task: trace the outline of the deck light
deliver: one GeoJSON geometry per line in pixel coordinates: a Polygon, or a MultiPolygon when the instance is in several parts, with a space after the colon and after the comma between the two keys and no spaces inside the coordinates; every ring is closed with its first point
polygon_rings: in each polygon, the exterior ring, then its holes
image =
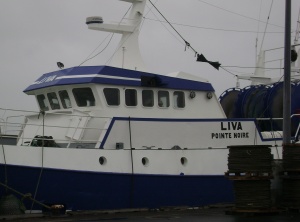
{"type": "Polygon", "coordinates": [[[57,66],[61,69],[65,68],[64,67],[64,64],[60,62],[57,62],[57,66]]]}

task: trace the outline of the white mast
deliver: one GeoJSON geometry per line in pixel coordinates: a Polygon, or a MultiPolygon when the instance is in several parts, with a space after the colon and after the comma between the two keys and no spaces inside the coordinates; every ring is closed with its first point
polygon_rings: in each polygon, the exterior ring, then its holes
{"type": "Polygon", "coordinates": [[[131,11],[127,20],[126,24],[103,24],[102,19],[96,19],[100,17],[91,17],[87,18],[88,29],[103,31],[122,34],[122,37],[117,49],[112,58],[111,65],[116,67],[129,69],[133,70],[146,71],[144,63],[142,59],[139,47],[138,38],[144,10],[146,4],[146,0],[119,0],[132,3],[131,11]]]}

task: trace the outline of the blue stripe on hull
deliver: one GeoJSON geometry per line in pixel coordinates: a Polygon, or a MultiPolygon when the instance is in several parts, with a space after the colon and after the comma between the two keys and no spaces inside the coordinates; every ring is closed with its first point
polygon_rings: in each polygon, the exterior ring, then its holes
{"type": "MultiPolygon", "coordinates": [[[[234,200],[232,182],[222,176],[178,176],[154,175],[137,175],[133,176],[129,174],[97,173],[71,171],[47,169],[43,169],[43,171],[36,199],[45,203],[59,203],[66,204],[68,209],[75,210],[117,209],[128,208],[156,208],[166,206],[200,206],[218,203],[231,202],[234,200]]],[[[40,169],[34,168],[11,166],[7,166],[8,181],[8,185],[22,193],[30,193],[34,195],[40,172],[40,169]]],[[[0,167],[0,177],[2,184],[4,181],[4,168],[2,164],[0,167]]],[[[1,186],[0,195],[4,193],[5,189],[1,186]]],[[[29,210],[31,203],[25,202],[29,210]]],[[[36,203],[34,209],[41,209],[36,203]]]]}

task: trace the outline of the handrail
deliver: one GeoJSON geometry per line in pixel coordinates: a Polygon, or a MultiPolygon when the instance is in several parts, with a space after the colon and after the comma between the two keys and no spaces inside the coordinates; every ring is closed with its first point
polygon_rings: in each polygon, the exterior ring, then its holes
{"type": "MultiPolygon", "coordinates": [[[[276,117],[278,118],[256,118],[256,120],[265,121],[280,120],[284,121],[283,120],[283,118],[280,118],[276,117]]],[[[295,139],[296,141],[297,139],[298,134],[299,136],[300,128],[300,123],[299,121],[297,128],[297,129],[294,135],[292,135],[295,139]]],[[[293,114],[289,117],[292,119],[294,117],[300,117],[300,114],[293,114]]]]}
{"type": "MultiPolygon", "coordinates": [[[[44,124],[43,128],[56,128],[69,130],[67,129],[74,129],[70,132],[72,132],[73,136],[69,137],[53,138],[56,142],[65,144],[66,143],[68,148],[74,141],[76,144],[85,143],[101,143],[100,138],[101,131],[107,131],[108,127],[82,126],[80,123],[81,120],[78,123],[76,121],[76,126],[67,125],[63,123],[60,125],[44,124]],[[86,132],[90,130],[94,130],[99,131],[99,137],[92,139],[94,138],[88,139],[83,139],[81,138],[78,142],[77,140],[73,141],[74,136],[78,130],[83,130],[81,131],[86,132]]],[[[27,142],[31,142],[31,141],[36,138],[29,136],[31,137],[26,137],[26,134],[22,133],[24,129],[26,130],[25,126],[42,127],[43,124],[39,122],[33,123],[27,123],[22,119],[24,121],[18,121],[21,123],[11,122],[11,118],[16,117],[23,117],[27,118],[23,115],[18,115],[14,116],[8,116],[4,122],[6,129],[4,134],[8,134],[8,132],[19,132],[12,136],[17,139],[18,143],[23,145],[27,142]]],[[[107,119],[111,120],[112,118],[97,117],[91,116],[87,116],[87,117],[95,119],[107,119]]],[[[81,119],[85,116],[76,115],[72,116],[77,116],[81,119]]],[[[66,133],[66,131],[63,132],[66,133]]],[[[46,140],[48,139],[43,139],[46,140]]]]}
{"type": "MultiPolygon", "coordinates": [[[[101,143],[100,134],[108,130],[108,125],[103,124],[102,120],[98,120],[102,125],[98,127],[94,125],[89,125],[88,128],[86,123],[81,122],[81,118],[101,119],[105,120],[109,122],[113,117],[96,116],[90,115],[80,111],[81,110],[76,110],[78,114],[71,113],[73,114],[58,112],[55,113],[51,112],[46,112],[47,117],[55,115],[66,117],[77,117],[74,122],[70,125],[64,123],[63,122],[61,126],[57,121],[56,124],[51,124],[51,122],[46,122],[43,127],[50,129],[50,128],[71,129],[71,131],[63,131],[64,135],[58,138],[54,138],[54,140],[67,145],[68,148],[73,143],[79,144],[82,143],[101,143]],[[94,131],[93,137],[88,137],[82,136],[84,132],[85,133],[90,131],[90,132],[94,131]],[[78,132],[77,136],[74,138],[75,133],[78,132]],[[99,133],[99,137],[95,136],[99,133]],[[81,132],[82,135],[78,136],[81,132]],[[65,137],[68,133],[69,136],[65,137]],[[87,138],[92,138],[88,140],[87,138]]],[[[20,144],[24,142],[32,141],[33,137],[27,137],[31,134],[27,134],[22,133],[24,130],[24,126],[33,126],[33,129],[38,132],[38,128],[42,127],[42,123],[36,120],[37,117],[33,116],[28,117],[28,120],[32,119],[37,122],[27,122],[23,119],[18,122],[12,122],[11,119],[21,117],[27,118],[25,115],[11,115],[6,117],[6,119],[0,117],[0,125],[5,126],[5,130],[0,133],[4,134],[8,134],[8,132],[19,132],[17,138],[20,144]],[[22,141],[19,141],[21,139],[22,137],[22,141]]],[[[253,120],[264,121],[283,120],[283,118],[253,118],[253,120]]],[[[299,122],[296,132],[295,136],[299,135],[300,129],[300,124],[299,122]]],[[[38,112],[26,111],[32,113],[36,116],[40,114],[38,112]]],[[[300,116],[300,114],[292,114],[291,118],[300,116]]],[[[10,109],[6,109],[0,108],[0,110],[12,110],[10,109]]],[[[270,133],[275,132],[274,130],[269,130],[270,133]]],[[[13,110],[18,112],[22,110],[13,110]]],[[[55,132],[52,129],[51,132],[55,132]]],[[[88,124],[89,119],[87,119],[88,124]]]]}

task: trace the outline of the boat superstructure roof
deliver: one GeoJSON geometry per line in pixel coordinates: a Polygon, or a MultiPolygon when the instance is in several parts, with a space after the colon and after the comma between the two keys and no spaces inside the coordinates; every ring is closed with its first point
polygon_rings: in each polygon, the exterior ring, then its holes
{"type": "Polygon", "coordinates": [[[85,66],[81,67],[75,67],[56,71],[44,74],[23,91],[27,94],[34,94],[34,91],[40,89],[57,86],[94,83],[95,84],[102,84],[119,85],[137,87],[154,87],[170,89],[205,91],[214,91],[212,85],[207,81],[199,77],[188,74],[183,72],[173,73],[168,76],[120,68],[108,66],[85,66]]]}
{"type": "Polygon", "coordinates": [[[28,94],[34,94],[35,90],[51,87],[58,86],[95,83],[93,84],[105,84],[138,87],[138,86],[149,87],[154,87],[171,89],[201,91],[214,91],[213,87],[208,81],[196,76],[183,72],[172,73],[168,75],[164,75],[154,74],[146,71],[145,66],[140,53],[138,41],[139,32],[139,28],[141,24],[143,12],[146,4],[146,0],[121,0],[132,4],[128,19],[126,24],[107,24],[103,23],[102,17],[88,17],[86,23],[89,29],[94,30],[121,34],[122,36],[121,40],[117,49],[113,56],[111,66],[80,66],[56,71],[49,73],[43,75],[23,91],[28,94]]]}

